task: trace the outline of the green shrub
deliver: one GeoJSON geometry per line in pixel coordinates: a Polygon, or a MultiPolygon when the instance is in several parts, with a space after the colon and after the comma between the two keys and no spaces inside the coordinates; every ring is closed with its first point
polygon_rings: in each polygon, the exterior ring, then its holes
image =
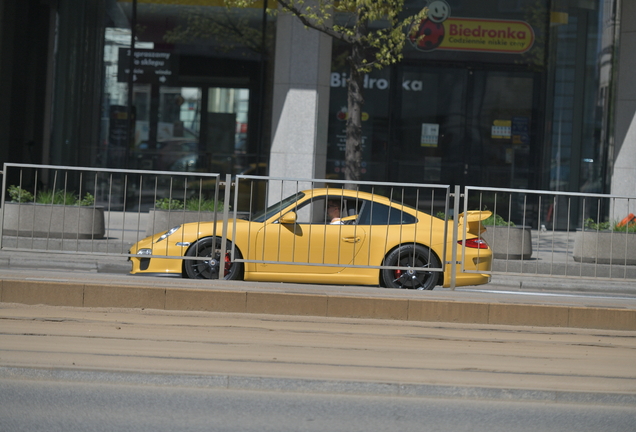
{"type": "Polygon", "coordinates": [[[620,226],[615,225],[613,231],[617,232],[628,233],[636,233],[636,224],[632,224],[620,226]]]}
{"type": "Polygon", "coordinates": [[[36,193],[36,198],[35,202],[42,204],[53,204],[55,200],[55,195],[53,192],[49,191],[40,191],[36,193]]]}
{"type": "Polygon", "coordinates": [[[220,202],[215,202],[214,200],[196,199],[191,199],[186,202],[186,209],[190,211],[198,211],[215,212],[213,211],[219,212],[223,210],[223,204],[220,202]]]}
{"type": "Polygon", "coordinates": [[[589,218],[585,220],[584,224],[584,228],[590,230],[601,231],[610,229],[610,222],[602,222],[596,223],[593,219],[589,218]]]}
{"type": "Polygon", "coordinates": [[[82,206],[93,206],[95,203],[95,199],[93,195],[87,192],[82,200],[79,201],[79,205],[82,206]]]}
{"type": "Polygon", "coordinates": [[[47,191],[41,191],[36,194],[36,203],[47,204],[70,205],[75,205],[78,201],[77,195],[73,192],[67,192],[60,190],[55,192],[47,191]]]}
{"type": "Polygon", "coordinates": [[[610,231],[626,233],[636,233],[636,223],[630,223],[619,227],[619,222],[610,223],[609,221],[596,223],[593,219],[589,218],[584,221],[584,229],[596,231],[610,231]]]}
{"type": "Polygon", "coordinates": [[[34,198],[32,194],[26,190],[12,184],[7,190],[10,196],[12,202],[23,203],[34,202],[34,198]]]}
{"type": "Polygon", "coordinates": [[[482,221],[482,225],[487,226],[515,226],[515,223],[511,221],[509,222],[505,221],[500,215],[496,215],[494,214],[482,221]]]}
{"type": "Polygon", "coordinates": [[[223,210],[223,205],[221,202],[217,202],[213,200],[201,199],[190,199],[185,202],[185,205],[181,200],[164,198],[155,201],[155,209],[166,210],[176,210],[199,211],[216,211],[218,212],[223,210]]]}
{"type": "Polygon", "coordinates": [[[78,205],[79,199],[76,193],[71,191],[69,192],[62,190],[58,190],[54,195],[53,204],[68,205],[78,205]]]}
{"type": "Polygon", "coordinates": [[[184,208],[183,203],[179,200],[166,198],[162,198],[155,201],[155,209],[166,210],[183,210],[184,208]]]}
{"type": "Polygon", "coordinates": [[[26,203],[51,204],[66,205],[92,206],[95,202],[94,196],[87,192],[81,201],[74,191],[69,191],[59,190],[55,192],[44,190],[38,191],[35,197],[32,193],[20,187],[13,185],[11,185],[8,190],[11,200],[11,202],[26,203]]]}

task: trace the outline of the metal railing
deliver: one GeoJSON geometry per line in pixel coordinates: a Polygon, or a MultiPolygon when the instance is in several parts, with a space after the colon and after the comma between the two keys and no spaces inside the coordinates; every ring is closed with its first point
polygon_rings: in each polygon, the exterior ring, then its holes
{"type": "Polygon", "coordinates": [[[493,250],[494,256],[493,274],[514,274],[527,276],[577,278],[604,278],[630,280],[636,277],[636,197],[584,193],[477,187],[465,187],[464,208],[477,208],[490,210],[499,217],[497,226],[488,226],[483,236],[493,250]]]}
{"type": "MultiPolygon", "coordinates": [[[[131,170],[6,163],[4,167],[2,183],[2,223],[0,227],[0,249],[7,250],[59,253],[73,253],[126,256],[130,245],[153,233],[168,229],[175,224],[188,222],[186,209],[190,207],[198,220],[208,214],[203,206],[219,202],[219,190],[223,185],[218,174],[131,170]],[[165,215],[157,216],[158,204],[166,208],[165,215]],[[8,179],[15,179],[14,184],[7,184],[8,179]]],[[[214,218],[218,213],[212,212],[214,218]]]]}
{"type": "MultiPolygon", "coordinates": [[[[335,252],[336,259],[327,255],[327,248],[319,243],[329,235],[328,231],[338,231],[340,237],[347,231],[354,237],[376,238],[379,233],[386,238],[394,222],[389,222],[390,213],[368,212],[369,220],[363,224],[357,221],[349,226],[342,224],[330,226],[327,216],[327,200],[336,200],[340,210],[344,219],[351,218],[352,222],[359,217],[365,217],[368,206],[380,197],[409,206],[419,212],[434,214],[436,209],[444,214],[448,214],[451,195],[449,186],[424,184],[375,182],[315,179],[301,179],[238,175],[234,182],[234,208],[238,208],[238,199],[243,195],[259,195],[268,203],[283,201],[288,196],[299,196],[303,191],[321,189],[321,193],[301,203],[294,210],[297,214],[295,227],[306,227],[304,234],[317,244],[299,244],[300,236],[289,236],[290,243],[285,245],[281,241],[285,228],[279,223],[264,226],[261,233],[264,239],[260,250],[252,251],[248,249],[245,253],[249,258],[238,258],[238,262],[251,263],[314,266],[345,266],[349,268],[371,268],[381,270],[407,269],[403,266],[391,266],[372,260],[371,249],[375,246],[387,250],[388,244],[374,244],[368,241],[356,248],[344,252],[341,243],[335,252]],[[266,253],[268,230],[271,237],[278,242],[276,260],[266,253]],[[282,252],[287,248],[301,253],[286,254],[282,252]],[[320,250],[318,256],[311,251],[320,250]],[[242,187],[247,194],[241,194],[242,187]],[[256,191],[260,186],[261,192],[256,191]]],[[[448,238],[452,236],[446,223],[443,228],[443,241],[440,265],[423,267],[411,265],[411,269],[438,272],[445,272],[448,238]]],[[[400,223],[397,232],[399,244],[414,243],[415,237],[432,239],[433,231],[426,233],[408,232],[404,228],[407,223],[400,223]]],[[[246,219],[251,222],[262,219],[262,208],[249,207],[246,219]]],[[[237,220],[233,218],[233,229],[235,233],[237,220]]],[[[401,216],[407,213],[403,210],[401,216]]],[[[279,209],[274,209],[273,214],[279,209]]]]}
{"type": "MultiPolygon", "coordinates": [[[[227,176],[223,183],[219,174],[88,168],[45,165],[4,164],[0,250],[132,257],[130,246],[148,236],[188,222],[196,222],[210,231],[200,235],[221,238],[220,249],[225,251],[229,232],[236,233],[238,219],[265,221],[283,208],[269,207],[274,202],[320,187],[326,192],[321,196],[315,196],[294,208],[295,220],[294,229],[303,230],[306,236],[290,236],[287,227],[277,221],[264,225],[258,233],[250,233],[262,243],[247,242],[242,256],[237,256],[232,248],[232,260],[246,264],[287,265],[319,267],[394,269],[434,272],[445,272],[447,264],[447,242],[453,235],[447,231],[449,224],[438,220],[437,232],[431,224],[426,232],[412,232],[422,227],[411,222],[401,223],[409,212],[403,210],[389,211],[375,199],[398,201],[430,214],[440,211],[449,215],[449,186],[367,182],[353,183],[339,180],[278,178],[246,175],[227,176]],[[387,263],[377,259],[376,249],[386,250],[389,237],[397,244],[416,243],[415,237],[431,240],[433,236],[441,239],[436,251],[428,250],[429,258],[419,263],[387,263]],[[368,219],[364,228],[357,224],[330,225],[325,222],[327,198],[335,199],[343,211],[363,212],[368,219]],[[336,250],[323,244],[328,233],[336,230],[341,237],[346,232],[356,241],[339,243],[336,250]],[[211,200],[216,204],[213,213],[201,212],[201,202],[211,200]],[[159,218],[158,204],[171,205],[159,218]],[[188,203],[195,203],[195,211],[187,212],[188,203]],[[81,221],[81,211],[88,214],[88,222],[81,221]],[[18,179],[14,185],[7,185],[7,178],[18,179]],[[378,238],[385,238],[384,244],[379,243],[378,238]]],[[[161,249],[164,244],[152,248],[147,258],[184,259],[184,254],[161,249]]],[[[208,260],[208,256],[188,255],[188,260],[208,260]]]]}
{"type": "MultiPolygon", "coordinates": [[[[400,183],[358,182],[324,179],[296,179],[241,175],[233,177],[209,173],[108,169],[26,164],[4,164],[2,185],[2,222],[0,226],[0,250],[45,253],[94,255],[128,258],[131,245],[150,235],[184,223],[212,221],[211,231],[203,234],[220,238],[223,251],[241,219],[254,222],[277,211],[270,205],[303,191],[323,188],[323,195],[338,199],[342,211],[355,210],[359,218],[362,204],[383,197],[409,206],[420,212],[438,217],[439,225],[430,225],[427,232],[413,233],[409,223],[398,223],[390,233],[401,243],[414,242],[415,236],[432,241],[433,236],[443,239],[438,253],[439,265],[419,267],[413,263],[411,269],[442,273],[450,269],[450,286],[454,286],[457,272],[523,275],[528,277],[605,278],[624,280],[636,279],[635,222],[629,222],[628,216],[636,212],[636,198],[594,194],[478,187],[454,188],[444,185],[400,183]],[[486,210],[494,213],[500,223],[513,221],[514,225],[485,225],[483,234],[494,254],[492,271],[471,270],[466,259],[467,222],[460,226],[459,213],[473,210],[486,210]],[[88,213],[88,217],[80,217],[80,212],[88,213]],[[159,203],[168,209],[161,212],[159,203]]],[[[352,239],[364,231],[365,238],[389,236],[388,222],[330,226],[327,222],[326,203],[315,197],[294,210],[296,219],[293,225],[312,241],[311,245],[300,244],[301,236],[287,236],[283,223],[272,223],[262,228],[260,243],[250,243],[239,258],[232,249],[232,260],[247,265],[287,265],[392,270],[401,270],[407,267],[370,260],[371,248],[387,249],[387,244],[355,244],[349,250],[342,246],[333,253],[319,243],[328,231],[349,232],[352,239]],[[269,248],[275,249],[277,254],[265,253],[269,248]]],[[[182,260],[183,254],[168,255],[157,250],[148,256],[182,260]]],[[[196,255],[187,259],[206,260],[196,255]]]]}

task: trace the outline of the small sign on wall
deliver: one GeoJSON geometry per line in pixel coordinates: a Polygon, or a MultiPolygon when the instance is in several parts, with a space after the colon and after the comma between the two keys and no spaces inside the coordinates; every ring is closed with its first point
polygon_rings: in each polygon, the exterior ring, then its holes
{"type": "Polygon", "coordinates": [[[439,129],[439,124],[422,123],[421,132],[421,141],[420,143],[422,147],[438,147],[439,129]]]}
{"type": "Polygon", "coordinates": [[[494,139],[511,139],[511,126],[512,122],[509,120],[494,120],[493,124],[491,128],[491,137],[494,139]]]}

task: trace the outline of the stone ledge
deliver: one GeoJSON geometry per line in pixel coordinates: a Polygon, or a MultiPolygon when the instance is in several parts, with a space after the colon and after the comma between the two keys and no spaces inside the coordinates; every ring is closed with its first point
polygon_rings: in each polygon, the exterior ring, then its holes
{"type": "Polygon", "coordinates": [[[573,254],[573,258],[576,262],[598,264],[631,265],[636,265],[636,254],[633,252],[636,247],[636,233],[625,233],[606,231],[576,231],[573,254]]]}
{"type": "Polygon", "coordinates": [[[356,297],[344,295],[214,290],[210,289],[166,288],[104,284],[66,283],[46,281],[30,281],[0,280],[0,301],[5,303],[42,304],[55,306],[141,308],[164,310],[186,310],[243,313],[383,319],[436,322],[524,326],[589,328],[612,330],[636,330],[636,310],[611,308],[549,305],[514,304],[414,299],[398,299],[382,297],[356,297]]]}

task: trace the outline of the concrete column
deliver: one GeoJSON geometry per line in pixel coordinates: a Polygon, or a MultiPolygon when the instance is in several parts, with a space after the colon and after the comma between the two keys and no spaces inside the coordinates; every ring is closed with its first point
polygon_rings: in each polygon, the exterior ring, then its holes
{"type": "Polygon", "coordinates": [[[636,83],[635,77],[636,65],[636,13],[636,2],[629,0],[622,0],[620,22],[618,77],[616,93],[614,165],[611,183],[611,194],[635,198],[628,204],[626,200],[617,202],[611,220],[620,220],[630,213],[636,213],[636,83]]]}
{"type": "MultiPolygon", "coordinates": [[[[331,65],[331,38],[317,31],[305,28],[298,19],[282,11],[277,20],[275,69],[273,102],[272,137],[269,171],[271,177],[301,178],[325,178],[329,103],[329,81],[331,65]]],[[[296,191],[296,185],[280,190],[280,182],[271,182],[269,203],[278,201],[282,195],[287,196],[296,191]]],[[[300,185],[300,189],[312,187],[307,183],[300,185]]]]}

